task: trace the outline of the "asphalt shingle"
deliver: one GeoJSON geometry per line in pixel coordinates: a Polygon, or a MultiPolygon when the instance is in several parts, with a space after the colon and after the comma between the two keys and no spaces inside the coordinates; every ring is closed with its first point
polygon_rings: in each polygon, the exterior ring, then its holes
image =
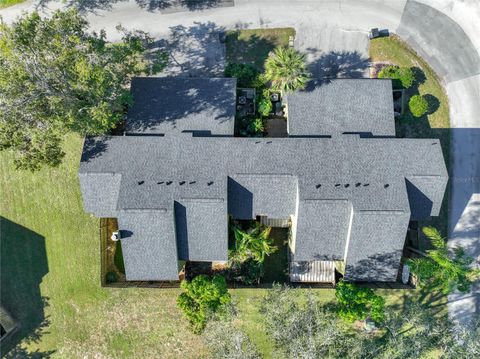
{"type": "Polygon", "coordinates": [[[236,78],[212,78],[148,77],[144,78],[138,77],[132,80],[131,91],[133,98],[133,104],[128,111],[126,131],[127,134],[161,134],[170,135],[185,131],[192,132],[198,132],[202,134],[225,135],[233,136],[234,130],[234,121],[236,101],[236,78]]]}
{"type": "Polygon", "coordinates": [[[288,108],[288,132],[290,136],[305,136],[338,135],[344,133],[370,133],[376,136],[395,136],[395,130],[391,80],[373,79],[332,79],[334,80],[312,81],[305,90],[292,93],[287,96],[288,108]]]}

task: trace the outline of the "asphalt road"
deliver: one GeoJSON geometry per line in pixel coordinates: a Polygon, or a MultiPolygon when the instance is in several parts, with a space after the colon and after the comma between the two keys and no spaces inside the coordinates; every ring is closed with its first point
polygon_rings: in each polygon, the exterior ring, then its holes
{"type": "MultiPolygon", "coordinates": [[[[200,0],[196,2],[183,0],[128,0],[124,1],[92,0],[84,2],[83,9],[94,30],[105,29],[111,41],[119,38],[114,27],[120,23],[128,29],[140,29],[150,32],[153,36],[171,40],[175,29],[180,25],[185,28],[199,31],[206,28],[215,31],[223,29],[292,26],[297,29],[296,48],[307,52],[312,71],[319,76],[364,76],[368,42],[366,36],[369,29],[374,27],[385,28],[400,35],[428,61],[443,80],[449,97],[452,132],[450,224],[449,243],[452,247],[457,244],[467,247],[470,254],[480,261],[480,36],[480,2],[475,0],[337,0],[200,0]],[[335,66],[339,61],[343,61],[342,66],[335,66]]],[[[195,73],[202,73],[210,64],[223,61],[222,54],[215,52],[213,60],[203,46],[216,46],[198,36],[184,42],[193,54],[179,52],[180,65],[195,73]]],[[[449,311],[453,319],[465,321],[480,312],[480,285],[467,295],[454,295],[449,298],[449,311]]],[[[34,10],[36,2],[31,0],[23,4],[2,10],[0,12],[7,23],[24,11],[34,10]]],[[[65,5],[46,2],[45,12],[65,5]]]]}

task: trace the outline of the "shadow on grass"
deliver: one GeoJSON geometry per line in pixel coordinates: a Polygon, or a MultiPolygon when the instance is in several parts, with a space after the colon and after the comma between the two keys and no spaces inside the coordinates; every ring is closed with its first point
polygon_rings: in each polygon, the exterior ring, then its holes
{"type": "Polygon", "coordinates": [[[240,30],[228,32],[226,39],[226,44],[227,62],[232,63],[240,63],[254,65],[259,71],[263,71],[265,61],[270,53],[276,46],[273,41],[259,36],[255,34],[253,34],[246,39],[240,38],[241,32],[240,30]]]}
{"type": "Polygon", "coordinates": [[[44,316],[44,309],[48,304],[48,298],[41,295],[40,284],[44,275],[48,273],[48,265],[44,237],[3,217],[0,217],[1,284],[0,302],[3,307],[10,312],[13,318],[17,323],[17,328],[9,334],[2,340],[1,355],[10,358],[49,358],[54,352],[29,351],[22,345],[18,345],[22,340],[24,344],[38,343],[51,322],[44,316]]]}

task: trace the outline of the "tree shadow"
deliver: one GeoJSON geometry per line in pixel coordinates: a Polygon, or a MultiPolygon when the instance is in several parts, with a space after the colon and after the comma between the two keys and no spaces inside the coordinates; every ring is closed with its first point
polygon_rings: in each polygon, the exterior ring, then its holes
{"type": "Polygon", "coordinates": [[[253,65],[260,71],[264,71],[264,64],[269,55],[270,52],[276,48],[276,44],[272,41],[264,37],[253,34],[246,39],[240,38],[241,33],[239,29],[228,33],[226,40],[227,61],[230,63],[239,63],[253,65]]]}
{"type": "Polygon", "coordinates": [[[364,259],[359,260],[352,264],[347,263],[345,273],[345,279],[349,280],[371,282],[395,282],[395,280],[392,281],[392,277],[398,279],[398,274],[400,266],[401,255],[401,251],[393,251],[395,252],[383,253],[378,253],[371,255],[364,259]]]}
{"type": "Polygon", "coordinates": [[[421,68],[417,67],[412,67],[410,68],[414,76],[414,82],[412,85],[412,87],[417,88],[426,81],[426,76],[424,72],[421,68]]]}
{"type": "MultiPolygon", "coordinates": [[[[364,57],[357,51],[332,51],[322,55],[317,59],[310,63],[308,67],[312,77],[320,79],[325,78],[362,78],[366,77],[366,73],[370,65],[368,58],[364,57]]],[[[308,48],[307,52],[314,54],[318,53],[317,49],[308,48]]]]}
{"type": "Polygon", "coordinates": [[[426,101],[427,101],[428,105],[428,111],[427,113],[428,115],[432,114],[437,111],[440,105],[440,102],[437,97],[434,96],[430,94],[426,94],[424,95],[423,96],[426,101]]]}
{"type": "Polygon", "coordinates": [[[48,304],[48,298],[41,295],[40,284],[44,275],[48,273],[48,265],[44,237],[30,230],[3,217],[0,218],[1,285],[0,298],[1,305],[10,312],[12,316],[17,322],[17,328],[2,340],[2,354],[9,358],[48,358],[52,355],[53,351],[42,352],[38,351],[31,352],[23,346],[20,342],[27,344],[32,343],[38,343],[51,322],[44,314],[44,309],[48,304]]]}
{"type": "Polygon", "coordinates": [[[106,151],[108,146],[107,142],[102,139],[94,137],[85,137],[84,144],[81,158],[81,162],[89,162],[94,159],[100,157],[106,151]]]}
{"type": "Polygon", "coordinates": [[[181,25],[170,27],[170,33],[167,39],[160,40],[153,46],[160,46],[170,53],[170,59],[166,69],[163,72],[168,75],[187,77],[222,77],[224,72],[225,58],[224,46],[220,43],[219,34],[226,30],[212,22],[195,22],[194,25],[188,27],[181,25]]]}
{"type": "MultiPolygon", "coordinates": [[[[234,6],[234,0],[136,0],[137,6],[150,12],[158,11],[162,13],[168,13],[201,11],[213,8],[234,6]]],[[[94,13],[98,10],[110,10],[116,3],[125,1],[127,0],[66,0],[65,4],[67,8],[75,8],[81,13],[94,13]]],[[[44,9],[53,0],[39,0],[36,5],[36,10],[44,9]]]]}

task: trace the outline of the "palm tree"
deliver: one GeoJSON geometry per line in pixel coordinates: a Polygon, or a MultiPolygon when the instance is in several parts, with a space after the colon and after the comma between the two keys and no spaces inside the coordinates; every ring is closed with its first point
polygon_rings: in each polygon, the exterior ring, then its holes
{"type": "Polygon", "coordinates": [[[235,238],[235,248],[231,255],[231,262],[238,262],[242,263],[250,259],[258,263],[262,263],[264,261],[265,257],[273,253],[277,250],[277,247],[272,245],[273,240],[269,236],[271,231],[271,227],[262,228],[258,223],[253,229],[247,232],[243,231],[236,226],[233,227],[233,230],[235,238]]]}
{"type": "Polygon", "coordinates": [[[467,255],[462,247],[457,247],[453,249],[453,253],[450,254],[445,240],[436,228],[432,227],[423,227],[422,230],[426,236],[432,243],[433,249],[427,251],[427,256],[424,258],[414,258],[407,261],[413,273],[418,277],[421,286],[425,286],[428,289],[438,289],[444,294],[448,294],[457,289],[463,293],[470,292],[471,284],[480,278],[480,269],[471,268],[474,259],[467,255]]]}
{"type": "Polygon", "coordinates": [[[304,88],[309,78],[309,75],[306,69],[305,54],[298,53],[294,48],[278,47],[270,54],[265,63],[265,78],[270,81],[273,89],[279,91],[284,91],[288,92],[304,88]]]}

